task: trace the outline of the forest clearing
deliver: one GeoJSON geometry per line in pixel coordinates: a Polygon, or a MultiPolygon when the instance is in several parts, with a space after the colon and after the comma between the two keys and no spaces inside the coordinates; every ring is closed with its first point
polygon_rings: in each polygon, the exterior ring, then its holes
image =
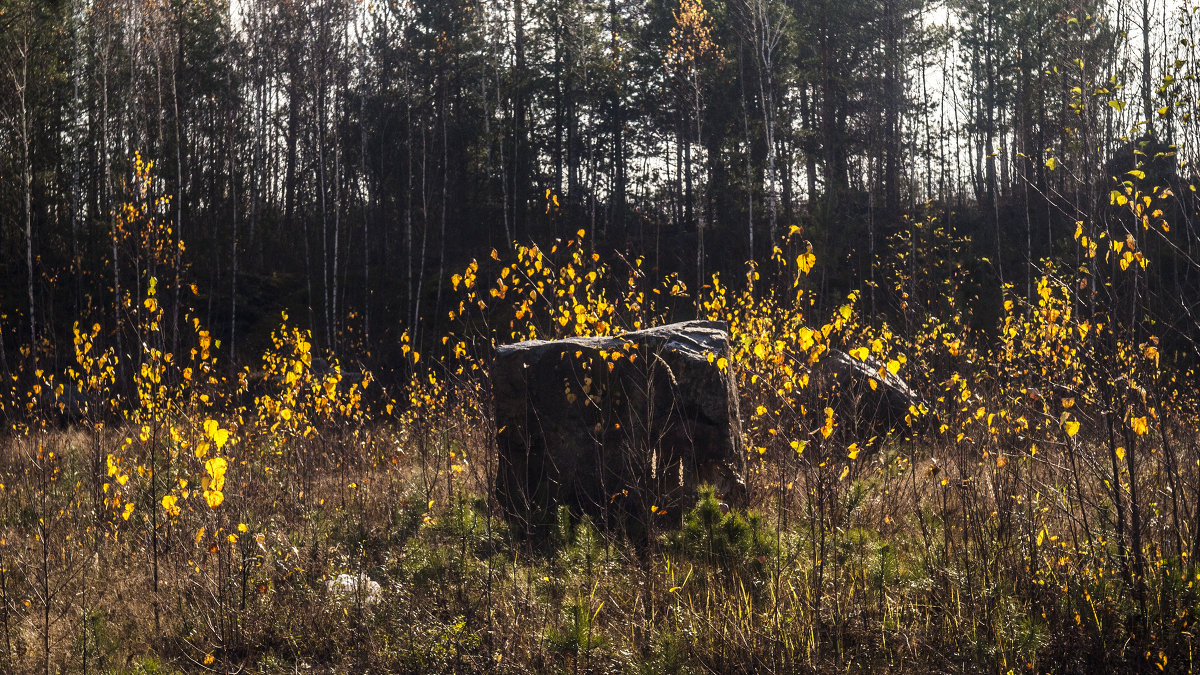
{"type": "Polygon", "coordinates": [[[1028,673],[1193,672],[1200,610],[1200,347],[1196,107],[1196,6],[1165,0],[840,0],[460,0],[0,0],[0,673],[935,672],[1028,673]]]}

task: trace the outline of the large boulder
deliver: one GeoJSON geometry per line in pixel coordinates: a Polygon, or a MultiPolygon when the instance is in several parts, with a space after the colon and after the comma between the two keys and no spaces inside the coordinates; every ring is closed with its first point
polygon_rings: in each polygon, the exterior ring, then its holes
{"type": "Polygon", "coordinates": [[[33,409],[39,418],[53,423],[62,428],[83,422],[91,418],[100,418],[104,412],[103,407],[94,404],[91,396],[69,384],[61,388],[44,383],[35,397],[33,409]]]}
{"type": "Polygon", "coordinates": [[[817,394],[838,412],[839,426],[851,429],[857,435],[883,435],[892,431],[906,431],[919,422],[910,415],[911,409],[921,409],[925,402],[903,379],[889,370],[884,362],[870,355],[862,360],[838,349],[831,349],[823,354],[813,369],[817,394]]]}
{"type": "Polygon", "coordinates": [[[728,500],[743,504],[746,497],[736,383],[732,374],[728,329],[723,322],[689,321],[607,337],[572,338],[552,341],[530,341],[499,347],[492,371],[499,457],[494,493],[509,519],[532,532],[552,522],[560,505],[567,505],[576,515],[588,515],[604,527],[622,529],[638,537],[679,523],[684,510],[695,503],[701,483],[711,483],[728,500]]]}

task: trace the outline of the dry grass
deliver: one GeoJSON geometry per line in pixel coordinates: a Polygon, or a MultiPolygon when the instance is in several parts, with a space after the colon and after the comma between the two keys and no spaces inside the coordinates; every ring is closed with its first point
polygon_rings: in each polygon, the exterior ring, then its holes
{"type": "MultiPolygon", "coordinates": [[[[1114,655],[1136,663],[1138,654],[1116,642],[1095,645],[1051,592],[1019,587],[1018,568],[1029,560],[1015,551],[987,551],[980,535],[1000,541],[999,525],[969,529],[980,511],[998,508],[988,495],[1004,493],[991,466],[955,463],[951,447],[891,442],[862,464],[820,527],[797,485],[812,467],[764,465],[754,481],[762,520],[714,536],[695,523],[640,550],[581,524],[564,525],[544,547],[515,539],[487,507],[487,451],[477,430],[446,433],[421,461],[411,438],[383,426],[352,440],[307,442],[312,480],[273,480],[265,465],[241,464],[221,511],[191,509],[159,525],[156,591],[149,524],[139,506],[130,519],[84,512],[88,448],[118,446],[126,435],[112,429],[96,436],[77,430],[39,433],[4,443],[6,483],[3,495],[4,635],[10,672],[46,672],[44,646],[48,637],[51,672],[741,672],[811,672],[830,668],[903,672],[1072,670],[1114,655]],[[366,574],[384,587],[379,604],[331,596],[324,582],[342,572],[366,574]],[[445,459],[451,451],[473,457],[468,469],[446,481],[445,459]],[[45,577],[52,590],[48,636],[39,587],[45,577]],[[54,545],[45,559],[38,548],[43,530],[54,545]],[[57,470],[57,480],[42,484],[40,467],[57,470]],[[795,482],[780,500],[778,477],[795,482]]],[[[1060,583],[1096,590],[1096,585],[1064,566],[1060,583]]],[[[1100,607],[1098,616],[1118,623],[1111,635],[1124,633],[1120,607],[1100,607]]],[[[1052,530],[1072,516],[1065,512],[1044,522],[1052,530]]]]}

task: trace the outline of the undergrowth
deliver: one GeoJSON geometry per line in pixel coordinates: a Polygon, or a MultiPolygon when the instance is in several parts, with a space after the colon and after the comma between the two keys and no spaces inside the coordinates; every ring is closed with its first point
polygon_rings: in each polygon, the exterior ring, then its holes
{"type": "Polygon", "coordinates": [[[284,317],[260,363],[237,370],[219,361],[220,343],[193,317],[185,345],[171,347],[158,297],[168,291],[149,271],[129,304],[132,356],[120,355],[100,324],[77,326],[73,355],[59,368],[31,353],[3,402],[10,426],[0,446],[0,670],[7,672],[799,672],[850,671],[1077,672],[1192,669],[1197,602],[1200,490],[1197,402],[1186,360],[1154,335],[1155,323],[1116,311],[1138,300],[1141,259],[1111,256],[1081,233],[1081,267],[1047,272],[1029,299],[1007,293],[999,326],[977,330],[959,267],[941,279],[912,273],[902,253],[920,243],[923,255],[950,259],[959,244],[934,222],[911,222],[889,244],[894,263],[883,266],[904,320],[895,326],[863,314],[856,292],[822,315],[807,275],[816,261],[797,227],[776,248],[768,270],[752,266],[736,289],[717,277],[695,292],[677,278],[654,279],[635,258],[609,262],[589,249],[583,232],[548,249],[518,245],[452,277],[458,327],[423,355],[405,338],[405,381],[385,389],[367,372],[318,356],[311,335],[284,317]],[[487,367],[495,344],[516,339],[608,335],[663,322],[685,310],[729,324],[732,352],[711,357],[711,367],[734,372],[739,390],[752,510],[729,509],[709,490],[672,526],[636,543],[599,528],[584,514],[561,509],[549,537],[535,541],[510,528],[492,501],[496,464],[487,367]],[[900,374],[920,393],[897,425],[882,425],[854,403],[900,374]],[[873,369],[859,394],[835,391],[817,366],[837,348],[873,369]]]}

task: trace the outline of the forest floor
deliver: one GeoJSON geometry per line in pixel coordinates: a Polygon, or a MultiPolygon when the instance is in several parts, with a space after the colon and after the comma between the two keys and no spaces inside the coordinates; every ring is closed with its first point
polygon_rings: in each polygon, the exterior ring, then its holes
{"type": "MultiPolygon", "coordinates": [[[[514,535],[488,502],[488,458],[482,430],[417,437],[382,425],[359,437],[267,449],[265,454],[295,452],[307,476],[280,476],[247,448],[231,456],[222,508],[157,514],[149,497],[107,516],[88,509],[87,474],[97,449],[120,445],[125,434],[90,430],[49,431],[4,443],[10,483],[0,495],[3,567],[0,624],[11,672],[171,673],[176,672],[332,673],[533,672],[727,673],[740,672],[1082,672],[1115,653],[1135,665],[1151,665],[1128,645],[1102,644],[1058,603],[1043,601],[982,565],[955,555],[954,515],[936,509],[944,484],[928,459],[914,465],[903,458],[925,454],[910,443],[890,442],[872,456],[840,496],[825,527],[816,524],[786,476],[759,475],[756,513],[725,513],[707,493],[679,529],[665,530],[643,547],[562,514],[548,541],[534,543],[514,535]]],[[[168,458],[158,466],[168,482],[174,467],[168,458]]],[[[119,466],[110,485],[128,485],[119,466]]],[[[129,472],[144,482],[150,469],[129,472]]]]}

